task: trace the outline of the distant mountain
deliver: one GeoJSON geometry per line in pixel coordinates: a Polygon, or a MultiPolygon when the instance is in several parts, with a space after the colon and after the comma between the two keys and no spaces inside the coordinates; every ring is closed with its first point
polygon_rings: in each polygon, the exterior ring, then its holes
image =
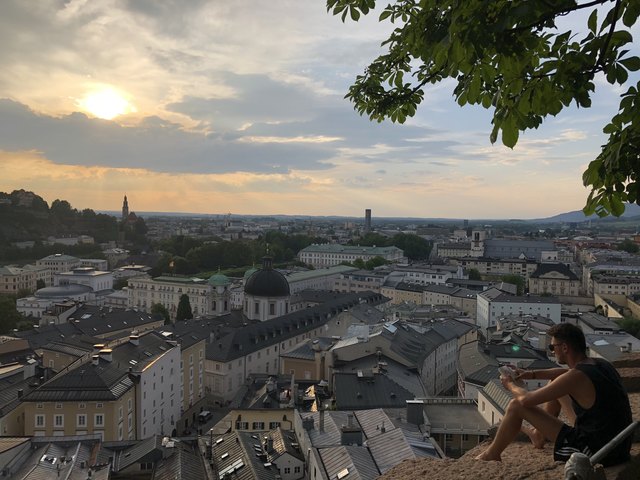
{"type": "MultiPolygon", "coordinates": [[[[532,220],[529,221],[539,223],[578,223],[590,220],[602,220],[596,215],[587,216],[580,210],[559,214],[551,217],[532,220]]],[[[628,218],[640,216],[640,206],[636,204],[627,204],[624,214],[619,218],[628,218]]],[[[608,219],[616,219],[616,217],[605,217],[608,219]]]]}

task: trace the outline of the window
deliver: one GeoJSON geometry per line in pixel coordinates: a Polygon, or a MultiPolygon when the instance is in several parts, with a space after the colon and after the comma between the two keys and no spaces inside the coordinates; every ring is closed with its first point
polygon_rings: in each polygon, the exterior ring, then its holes
{"type": "Polygon", "coordinates": [[[275,304],[273,303],[269,303],[269,315],[275,315],[275,304]]]}
{"type": "Polygon", "coordinates": [[[236,424],[236,429],[239,430],[248,430],[248,422],[237,421],[236,424]]]}
{"type": "Polygon", "coordinates": [[[97,427],[103,427],[104,425],[104,415],[102,414],[95,414],[94,417],[94,426],[97,427]]]}
{"type": "Polygon", "coordinates": [[[301,471],[301,467],[299,466],[295,466],[294,469],[294,473],[300,473],[301,471]]]}
{"type": "Polygon", "coordinates": [[[257,314],[259,313],[259,304],[258,302],[254,302],[254,313],[257,314]]]}
{"type": "Polygon", "coordinates": [[[462,434],[462,440],[464,441],[468,441],[469,439],[469,435],[467,434],[462,434]]]}
{"type": "Polygon", "coordinates": [[[280,422],[270,422],[269,424],[269,428],[270,430],[278,428],[280,426],[280,422]]]}
{"type": "Polygon", "coordinates": [[[119,420],[122,420],[123,418],[123,407],[119,407],[119,420]]]}
{"type": "Polygon", "coordinates": [[[290,474],[291,472],[291,468],[289,467],[285,467],[284,469],[284,473],[286,474],[290,474]]]}
{"type": "Polygon", "coordinates": [[[64,415],[62,414],[57,414],[55,415],[54,416],[54,427],[63,427],[64,425],[64,415]]]}
{"type": "Polygon", "coordinates": [[[38,427],[44,427],[45,425],[45,415],[41,414],[39,414],[35,416],[35,426],[38,427]]]}
{"type": "Polygon", "coordinates": [[[152,470],[153,468],[153,463],[151,462],[141,462],[140,465],[140,470],[152,470]]]}
{"type": "Polygon", "coordinates": [[[87,423],[87,418],[86,414],[78,414],[77,417],[77,426],[80,427],[86,427],[87,423]]]}
{"type": "Polygon", "coordinates": [[[56,403],[55,405],[55,409],[62,409],[62,403],[56,403]]]}
{"type": "Polygon", "coordinates": [[[130,399],[132,398],[128,399],[128,411],[131,412],[132,410],[132,399],[130,399]]]}
{"type": "Polygon", "coordinates": [[[80,403],[79,405],[79,409],[85,409],[86,407],[86,403],[80,403]]]}
{"type": "Polygon", "coordinates": [[[103,408],[103,403],[96,403],[96,408],[100,409],[103,408]]]}
{"type": "Polygon", "coordinates": [[[253,430],[264,430],[264,422],[253,422],[252,427],[253,430]]]}
{"type": "Polygon", "coordinates": [[[446,434],[445,435],[445,440],[448,441],[453,441],[453,434],[448,433],[446,434]]]}

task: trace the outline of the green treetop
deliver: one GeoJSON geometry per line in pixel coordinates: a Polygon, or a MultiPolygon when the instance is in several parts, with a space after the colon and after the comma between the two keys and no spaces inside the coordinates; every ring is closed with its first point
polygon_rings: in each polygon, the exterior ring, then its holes
{"type": "MultiPolygon", "coordinates": [[[[459,105],[478,104],[493,111],[491,142],[495,142],[500,134],[503,144],[511,148],[517,143],[520,131],[538,127],[548,115],[556,115],[573,102],[579,107],[590,107],[596,75],[601,75],[611,84],[623,87],[618,112],[602,129],[609,139],[583,174],[583,185],[592,188],[584,209],[585,214],[620,215],[624,212],[624,202],[640,203],[640,82],[633,86],[628,73],[640,70],[640,58],[629,53],[632,43],[631,28],[637,21],[640,11],[639,0],[602,0],[588,1],[566,0],[398,0],[385,7],[378,20],[392,22],[396,27],[383,45],[389,50],[374,60],[356,80],[346,95],[359,113],[379,122],[388,118],[400,124],[413,115],[424,97],[424,87],[450,78],[457,82],[453,93],[459,105]],[[584,31],[558,30],[556,19],[582,11],[588,13],[584,31]]],[[[355,21],[375,8],[376,0],[327,0],[327,8],[344,21],[348,18],[355,21]]]]}

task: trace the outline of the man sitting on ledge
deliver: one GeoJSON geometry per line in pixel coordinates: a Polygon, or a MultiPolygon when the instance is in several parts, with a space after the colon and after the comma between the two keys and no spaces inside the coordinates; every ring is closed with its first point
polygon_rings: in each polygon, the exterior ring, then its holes
{"type": "MultiPolygon", "coordinates": [[[[529,391],[514,384],[514,380],[509,377],[501,376],[502,383],[513,395],[493,441],[487,449],[476,458],[482,460],[501,460],[501,453],[515,438],[521,430],[528,435],[536,448],[542,448],[547,440],[555,443],[554,460],[567,461],[574,452],[581,452],[589,456],[593,455],[632,422],[629,400],[618,373],[610,363],[604,360],[587,357],[585,337],[581,329],[574,325],[565,323],[552,326],[546,334],[552,339],[548,349],[554,354],[558,363],[570,367],[541,370],[518,371],[517,379],[551,380],[548,384],[534,391],[529,391]],[[574,426],[567,425],[557,418],[561,410],[574,426]],[[522,426],[523,420],[527,421],[533,428],[522,426]]],[[[601,461],[604,466],[617,464],[628,460],[632,440],[631,435],[601,461]]]]}

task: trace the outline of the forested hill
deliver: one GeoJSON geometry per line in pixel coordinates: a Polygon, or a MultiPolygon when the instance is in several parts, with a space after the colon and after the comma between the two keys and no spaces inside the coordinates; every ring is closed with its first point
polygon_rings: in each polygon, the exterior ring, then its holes
{"type": "Polygon", "coordinates": [[[23,190],[17,190],[10,193],[0,192],[0,245],[6,245],[12,242],[31,240],[44,240],[50,236],[61,237],[65,236],[88,235],[93,237],[97,243],[116,239],[118,234],[118,222],[116,218],[110,215],[96,213],[90,209],[79,211],[75,209],[65,200],[54,200],[50,206],[39,196],[32,192],[23,190]]]}

